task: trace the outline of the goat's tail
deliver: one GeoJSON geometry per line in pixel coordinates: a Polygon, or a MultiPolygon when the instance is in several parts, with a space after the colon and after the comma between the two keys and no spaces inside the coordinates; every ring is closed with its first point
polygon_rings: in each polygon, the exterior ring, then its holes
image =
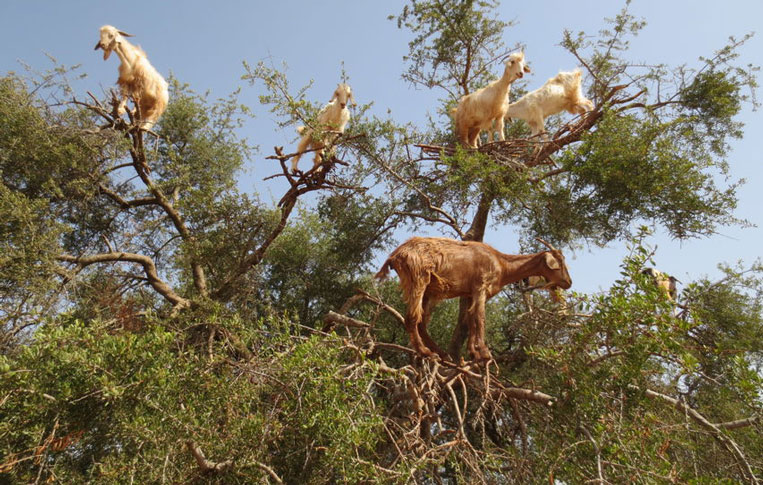
{"type": "Polygon", "coordinates": [[[391,267],[391,263],[390,259],[387,259],[379,271],[375,274],[374,278],[380,282],[385,281],[389,275],[389,271],[391,267]]]}

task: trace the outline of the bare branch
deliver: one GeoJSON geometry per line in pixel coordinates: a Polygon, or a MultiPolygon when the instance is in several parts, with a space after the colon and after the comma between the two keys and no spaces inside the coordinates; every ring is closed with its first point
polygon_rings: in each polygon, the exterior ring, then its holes
{"type": "Polygon", "coordinates": [[[715,423],[714,425],[719,428],[728,429],[730,430],[737,429],[753,425],[760,423],[763,419],[759,416],[754,416],[756,417],[752,417],[733,421],[720,423],[715,423]]]}
{"type": "Polygon", "coordinates": [[[219,473],[224,472],[233,465],[233,460],[230,459],[222,462],[214,462],[207,459],[199,446],[192,441],[186,441],[186,445],[204,474],[211,473],[219,473]]]}
{"type": "Polygon", "coordinates": [[[157,269],[153,260],[147,256],[139,254],[123,252],[111,252],[85,256],[76,256],[64,254],[57,257],[57,260],[76,264],[80,269],[93,264],[111,262],[129,262],[139,264],[143,267],[150,286],[172,304],[175,310],[190,307],[191,301],[178,295],[168,284],[159,278],[157,269]]]}
{"type": "Polygon", "coordinates": [[[324,317],[324,322],[328,324],[330,323],[339,324],[345,326],[359,328],[371,328],[371,325],[365,322],[353,318],[338,314],[330,310],[324,317]]]}

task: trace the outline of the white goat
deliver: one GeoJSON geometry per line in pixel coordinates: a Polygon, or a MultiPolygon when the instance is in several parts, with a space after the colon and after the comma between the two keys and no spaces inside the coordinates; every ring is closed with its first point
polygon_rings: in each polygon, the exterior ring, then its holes
{"type": "Polygon", "coordinates": [[[582,114],[594,109],[593,102],[583,96],[581,86],[582,73],[580,69],[570,72],[560,72],[555,77],[551,78],[540,88],[527,94],[514,103],[509,104],[506,116],[508,118],[525,120],[529,125],[533,136],[545,131],[544,119],[565,110],[572,114],[582,114]]]}
{"type": "Polygon", "coordinates": [[[522,78],[524,73],[531,70],[524,64],[524,52],[512,53],[505,64],[504,74],[501,78],[474,92],[461,98],[455,111],[456,134],[460,142],[466,146],[476,148],[479,135],[482,130],[489,129],[489,137],[492,141],[492,135],[493,121],[497,124],[495,128],[498,133],[498,140],[504,140],[504,117],[508,108],[508,97],[511,85],[517,78],[522,78]]]}
{"type": "Polygon", "coordinates": [[[100,48],[104,50],[103,59],[107,60],[113,50],[120,57],[119,76],[117,81],[122,97],[118,110],[120,115],[124,113],[128,96],[132,97],[136,105],[140,108],[141,122],[141,128],[150,129],[164,112],[168,102],[168,85],[165,80],[149,62],[144,51],[140,48],[129,43],[124,37],[131,37],[131,35],[119,30],[112,26],[106,25],[100,28],[100,41],[95,45],[95,50],[100,48]]]}
{"type": "Polygon", "coordinates": [[[315,149],[314,167],[318,167],[322,163],[323,157],[321,152],[335,140],[339,135],[343,133],[350,118],[350,113],[347,107],[348,101],[355,105],[355,100],[349,85],[340,82],[329,101],[320,111],[317,117],[317,124],[315,128],[301,126],[297,128],[297,132],[302,136],[297,148],[297,153],[292,160],[292,171],[297,172],[298,163],[302,155],[308,148],[315,149]]]}

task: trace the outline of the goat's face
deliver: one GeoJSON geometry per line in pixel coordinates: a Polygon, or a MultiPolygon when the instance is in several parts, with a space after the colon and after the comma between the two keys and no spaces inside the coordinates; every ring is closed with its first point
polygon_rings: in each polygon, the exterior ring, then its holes
{"type": "Polygon", "coordinates": [[[130,37],[131,35],[121,31],[110,25],[105,25],[100,28],[100,37],[98,42],[95,46],[94,51],[100,48],[104,50],[103,59],[107,60],[111,53],[116,47],[121,40],[122,37],[130,37]]]}
{"type": "Polygon", "coordinates": [[[566,289],[570,288],[572,283],[564,257],[561,251],[555,249],[544,252],[544,262],[547,270],[543,276],[548,282],[547,289],[559,288],[566,289]]]}
{"type": "Polygon", "coordinates": [[[355,102],[350,86],[344,83],[340,83],[337,87],[330,101],[332,102],[336,100],[339,104],[343,110],[349,102],[355,103],[355,102]]]}
{"type": "Polygon", "coordinates": [[[576,114],[580,115],[593,110],[594,109],[594,105],[592,101],[586,98],[585,98],[573,106],[572,114],[576,114]]]}
{"type": "Polygon", "coordinates": [[[524,73],[530,73],[531,71],[529,67],[525,65],[523,52],[518,52],[510,55],[505,65],[505,73],[508,73],[509,77],[512,82],[517,79],[522,78],[524,73]]]}

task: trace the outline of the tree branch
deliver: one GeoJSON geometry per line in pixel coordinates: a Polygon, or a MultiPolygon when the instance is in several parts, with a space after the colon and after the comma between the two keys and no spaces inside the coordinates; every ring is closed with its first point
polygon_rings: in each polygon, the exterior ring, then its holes
{"type": "Polygon", "coordinates": [[[662,400],[671,404],[679,411],[689,416],[701,426],[710,432],[710,434],[726,448],[733,456],[744,477],[751,483],[758,484],[759,480],[755,475],[749,463],[746,459],[742,451],[736,443],[722,432],[717,425],[713,424],[700,413],[683,402],[667,395],[648,389],[642,389],[633,385],[629,385],[629,388],[643,392],[649,398],[662,400]]]}
{"type": "Polygon", "coordinates": [[[117,193],[102,183],[98,185],[99,192],[107,196],[119,205],[123,209],[128,209],[148,205],[158,205],[158,199],[155,197],[150,197],[130,200],[126,200],[117,193]]]}
{"type": "Polygon", "coordinates": [[[727,429],[732,430],[754,425],[763,421],[762,416],[757,416],[733,421],[720,423],[715,423],[714,425],[719,428],[727,429]]]}
{"type": "Polygon", "coordinates": [[[201,449],[192,440],[186,441],[186,445],[204,474],[211,473],[219,473],[224,472],[233,465],[233,460],[230,459],[223,462],[214,462],[207,459],[201,449]]]}
{"type": "Polygon", "coordinates": [[[140,264],[143,268],[149,283],[154,290],[161,295],[168,301],[173,304],[173,312],[191,306],[191,301],[178,295],[169,285],[159,278],[157,269],[153,260],[147,256],[139,254],[123,252],[110,252],[86,256],[76,256],[65,254],[56,257],[60,261],[76,264],[80,269],[93,264],[111,262],[128,262],[140,264]]]}

